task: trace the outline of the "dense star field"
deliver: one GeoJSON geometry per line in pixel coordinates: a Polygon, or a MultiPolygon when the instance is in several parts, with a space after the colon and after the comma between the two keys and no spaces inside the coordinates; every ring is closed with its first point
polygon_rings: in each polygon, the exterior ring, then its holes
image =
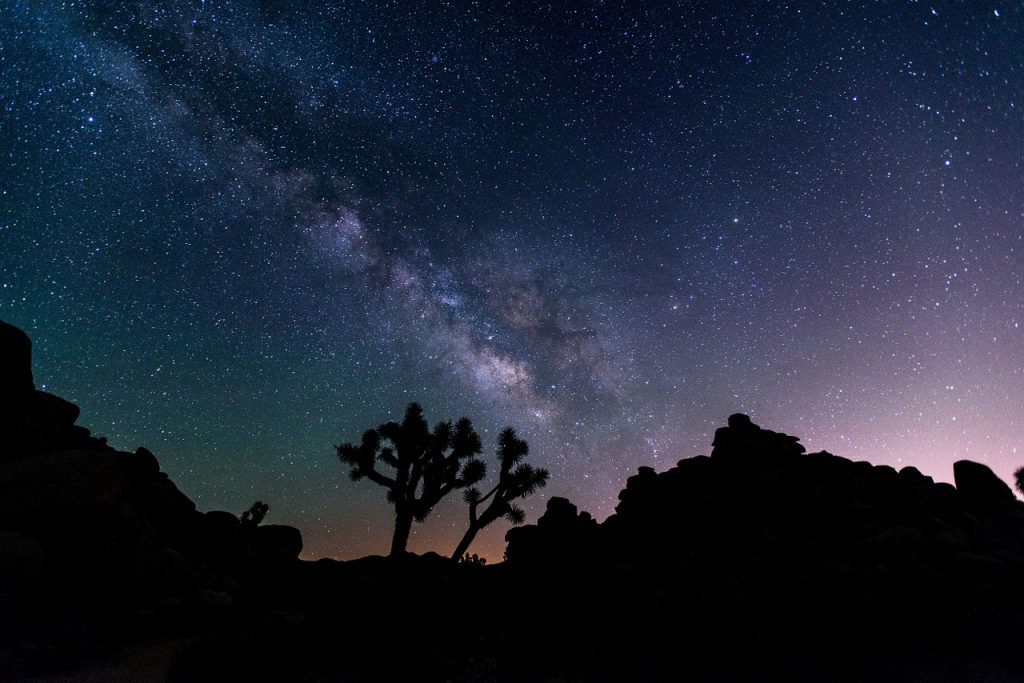
{"type": "MultiPolygon", "coordinates": [[[[1024,9],[1020,2],[343,2],[14,2],[0,11],[0,315],[34,337],[36,382],[82,406],[81,422],[122,450],[146,445],[199,508],[241,511],[258,498],[271,504],[268,521],[297,525],[304,532],[307,558],[387,552],[392,518],[380,488],[350,481],[331,448],[421,402],[430,421],[470,416],[491,459],[498,430],[510,424],[531,444],[530,462],[551,470],[550,485],[523,505],[533,521],[549,495],[565,495],[601,519],[612,511],[625,478],[643,465],[665,470],[682,457],[709,451],[712,434],[731,412],[747,412],[761,425],[801,436],[808,447],[919,470],[947,481],[959,457],[986,462],[1005,478],[1024,462],[1024,283],[1024,9]]],[[[415,529],[411,549],[450,552],[466,525],[465,507],[456,497],[415,529]]],[[[499,560],[505,523],[483,533],[473,549],[499,560]]]]}

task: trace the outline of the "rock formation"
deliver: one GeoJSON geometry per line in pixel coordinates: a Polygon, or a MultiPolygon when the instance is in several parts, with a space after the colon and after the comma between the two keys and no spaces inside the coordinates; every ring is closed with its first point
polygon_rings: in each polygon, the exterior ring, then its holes
{"type": "Polygon", "coordinates": [[[193,605],[216,594],[229,601],[243,599],[246,579],[279,562],[295,562],[303,544],[298,529],[277,525],[242,530],[237,517],[228,512],[199,513],[194,503],[173,484],[150,451],[141,447],[133,453],[117,451],[76,424],[80,411],[76,405],[35,388],[31,367],[31,342],[17,327],[0,322],[0,591],[0,638],[29,615],[58,614],[72,609],[82,621],[160,607],[193,605]]]}
{"type": "Polygon", "coordinates": [[[615,514],[600,524],[565,498],[553,497],[537,523],[508,531],[507,562],[484,567],[432,555],[301,563],[302,535],[292,527],[246,523],[227,511],[202,512],[172,483],[150,451],[119,452],[77,425],[78,407],[34,388],[29,339],[15,327],[0,326],[0,680],[24,680],[42,667],[75,680],[80,662],[66,652],[110,653],[144,632],[188,643],[162,669],[134,678],[123,672],[135,658],[125,656],[90,680],[452,680],[665,680],[727,681],[756,680],[902,681],[1024,680],[1018,640],[1024,626],[1024,506],[984,464],[962,461],[954,465],[956,485],[935,482],[912,467],[875,466],[822,452],[806,453],[798,438],[760,428],[744,415],[733,415],[715,435],[711,455],[686,458],[664,473],[643,467],[625,483],[615,514]]]}
{"type": "MultiPolygon", "coordinates": [[[[527,576],[526,585],[542,584],[554,610],[574,613],[575,627],[603,621],[621,628],[613,637],[592,632],[589,646],[597,651],[676,652],[686,643],[686,671],[738,670],[741,678],[764,669],[784,679],[832,679],[845,658],[861,658],[863,666],[878,667],[851,677],[873,679],[887,666],[945,666],[943,658],[990,658],[1005,667],[1016,647],[1012,635],[1024,622],[1024,507],[986,465],[963,461],[956,464],[956,486],[935,482],[911,466],[900,469],[852,461],[824,452],[807,454],[797,438],[759,428],[745,415],[734,415],[716,432],[712,454],[685,459],[664,473],[643,467],[627,481],[614,515],[599,525],[583,518],[569,502],[554,498],[539,523],[508,531],[507,566],[527,576]]],[[[668,661],[651,666],[662,672],[668,661]]]]}
{"type": "Polygon", "coordinates": [[[957,490],[965,500],[975,504],[992,505],[1009,504],[1015,502],[1015,497],[1009,486],[995,475],[988,467],[982,464],[966,460],[954,462],[954,478],[957,490]]]}
{"type": "Polygon", "coordinates": [[[0,320],[0,460],[21,457],[59,450],[77,449],[102,450],[106,448],[105,441],[92,438],[88,429],[75,425],[80,412],[77,406],[59,397],[36,389],[31,368],[31,341],[24,331],[0,320]]]}

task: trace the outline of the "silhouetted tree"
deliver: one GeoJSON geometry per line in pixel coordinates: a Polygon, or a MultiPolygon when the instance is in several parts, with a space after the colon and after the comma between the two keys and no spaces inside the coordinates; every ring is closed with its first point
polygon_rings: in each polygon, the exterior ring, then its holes
{"type": "Polygon", "coordinates": [[[1024,494],[1024,467],[1018,469],[1014,472],[1015,484],[1018,491],[1024,494]]]}
{"type": "Polygon", "coordinates": [[[423,521],[438,502],[455,489],[473,485],[481,480],[487,471],[485,463],[475,458],[481,451],[481,441],[468,418],[462,418],[453,426],[450,421],[438,423],[431,432],[417,403],[408,406],[402,423],[390,422],[365,432],[359,445],[346,443],[336,447],[338,458],[351,467],[350,476],[355,481],[365,478],[387,489],[387,499],[395,508],[396,522],[390,551],[392,556],[405,552],[413,519],[423,521]],[[377,466],[385,466],[394,471],[392,477],[382,473],[377,466]]]}
{"type": "Polygon", "coordinates": [[[259,525],[264,519],[269,510],[269,505],[261,501],[256,501],[248,510],[242,513],[241,518],[241,525],[248,526],[254,527],[259,525]]]}
{"type": "Polygon", "coordinates": [[[523,524],[524,512],[512,501],[527,497],[546,485],[549,474],[547,470],[522,463],[522,459],[528,454],[528,444],[517,436],[512,428],[507,428],[499,435],[497,456],[500,463],[498,483],[484,495],[475,486],[465,492],[464,498],[469,507],[469,527],[452,555],[454,559],[462,558],[479,531],[499,518],[504,517],[515,525],[523,524]],[[489,501],[487,507],[480,513],[478,508],[489,501]]]}
{"type": "Polygon", "coordinates": [[[474,554],[465,553],[458,561],[461,564],[473,566],[485,566],[487,562],[486,558],[481,557],[474,553],[474,554]]]}

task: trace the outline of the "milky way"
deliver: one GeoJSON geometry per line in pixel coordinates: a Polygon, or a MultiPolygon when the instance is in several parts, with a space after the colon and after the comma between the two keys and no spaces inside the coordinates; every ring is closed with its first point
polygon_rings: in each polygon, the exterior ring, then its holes
{"type": "MultiPolygon", "coordinates": [[[[524,505],[533,520],[549,495],[565,495],[600,518],[612,512],[623,481],[640,465],[661,469],[710,448],[711,435],[731,412],[746,411],[761,425],[801,436],[808,447],[950,478],[954,459],[986,461],[1005,477],[1023,463],[1024,329],[1024,10],[1018,2],[592,3],[475,2],[233,3],[197,2],[16,2],[0,14],[0,139],[5,160],[0,205],[0,316],[33,335],[38,382],[83,406],[82,422],[123,450],[146,445],[199,508],[241,511],[258,498],[271,504],[269,520],[302,528],[308,557],[349,557],[388,549],[390,518],[381,490],[350,481],[331,448],[421,402],[430,421],[470,416],[491,453],[499,429],[510,424],[531,444],[531,461],[552,471],[549,487],[524,505]]],[[[415,530],[412,549],[450,551],[465,525],[465,510],[454,500],[415,530]]],[[[504,529],[495,524],[474,548],[497,559],[504,529]]]]}

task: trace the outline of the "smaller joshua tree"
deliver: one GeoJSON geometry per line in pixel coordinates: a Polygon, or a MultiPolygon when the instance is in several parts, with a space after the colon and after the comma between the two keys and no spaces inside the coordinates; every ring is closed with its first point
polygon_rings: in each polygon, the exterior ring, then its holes
{"type": "Polygon", "coordinates": [[[546,485],[549,474],[547,470],[522,463],[523,458],[528,454],[528,443],[517,437],[513,428],[507,428],[499,435],[497,456],[500,463],[500,470],[497,484],[485,494],[475,487],[468,488],[463,497],[469,507],[469,527],[452,555],[454,559],[464,558],[468,548],[480,530],[503,516],[515,525],[522,524],[525,516],[523,510],[512,502],[518,499],[527,497],[546,485]]]}
{"type": "Polygon", "coordinates": [[[1016,487],[1020,493],[1024,494],[1024,467],[1017,469],[1014,473],[1015,483],[1016,487]]]}
{"type": "Polygon", "coordinates": [[[261,501],[256,501],[248,510],[242,513],[241,520],[242,525],[248,527],[254,527],[259,525],[264,519],[269,510],[269,505],[261,501]]]}
{"type": "Polygon", "coordinates": [[[457,560],[461,564],[479,567],[485,566],[487,562],[486,558],[480,557],[475,553],[471,555],[467,553],[457,560]]]}

